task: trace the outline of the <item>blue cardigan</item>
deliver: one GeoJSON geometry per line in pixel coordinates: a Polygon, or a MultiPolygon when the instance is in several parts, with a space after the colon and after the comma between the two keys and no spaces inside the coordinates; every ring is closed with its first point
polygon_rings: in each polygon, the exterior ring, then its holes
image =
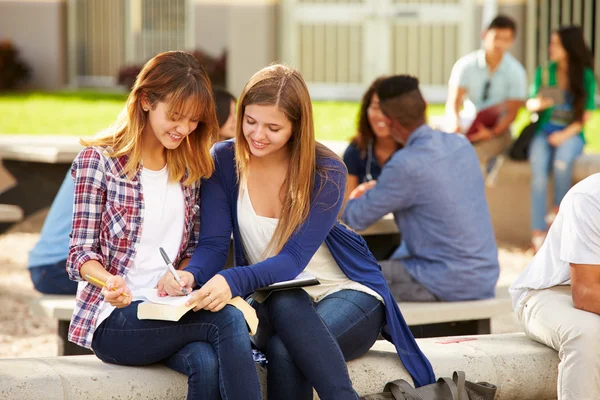
{"type": "Polygon", "coordinates": [[[317,249],[325,242],[338,265],[349,278],[370,288],[382,296],[385,302],[387,328],[381,331],[394,345],[405,367],[412,377],[416,386],[433,383],[435,378],[431,365],[419,348],[403,317],[395,300],[391,294],[377,262],[369,250],[363,238],[347,228],[338,221],[338,215],[343,204],[343,196],[346,180],[346,171],[341,160],[322,158],[317,160],[318,167],[327,169],[327,179],[321,173],[315,176],[315,187],[311,201],[312,206],[306,221],[299,227],[277,255],[250,266],[244,257],[237,217],[238,186],[233,140],[215,144],[213,151],[216,169],[211,178],[204,180],[201,186],[200,237],[198,246],[189,264],[185,269],[193,274],[198,285],[202,285],[217,273],[223,276],[229,284],[233,296],[243,296],[251,293],[257,288],[266,286],[276,282],[293,279],[305,269],[317,249]],[[224,270],[232,232],[233,231],[235,267],[224,270]]]}

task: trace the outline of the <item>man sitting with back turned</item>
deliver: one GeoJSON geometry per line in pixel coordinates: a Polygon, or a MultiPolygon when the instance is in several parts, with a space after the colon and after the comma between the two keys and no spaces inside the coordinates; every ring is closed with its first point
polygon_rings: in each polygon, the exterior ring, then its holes
{"type": "Polygon", "coordinates": [[[371,182],[359,185],[351,194],[342,218],[352,229],[363,230],[389,213],[393,213],[402,236],[403,244],[388,261],[379,262],[393,294],[398,301],[453,301],[490,298],[494,296],[499,270],[496,245],[489,212],[484,192],[484,183],[475,152],[465,137],[434,130],[425,123],[425,102],[419,89],[418,80],[407,75],[391,76],[382,82],[377,93],[392,136],[405,146],[403,150],[395,153],[385,166],[376,184],[371,182]]]}

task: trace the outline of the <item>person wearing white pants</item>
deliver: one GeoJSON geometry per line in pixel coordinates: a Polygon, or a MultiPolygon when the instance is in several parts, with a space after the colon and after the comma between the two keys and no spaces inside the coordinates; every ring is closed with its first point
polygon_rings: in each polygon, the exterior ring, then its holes
{"type": "Polygon", "coordinates": [[[557,387],[558,400],[594,400],[600,398],[600,347],[598,343],[600,336],[600,174],[594,174],[574,186],[563,199],[557,216],[543,245],[530,264],[510,288],[514,309],[527,335],[532,339],[557,350],[560,358],[557,387]]]}

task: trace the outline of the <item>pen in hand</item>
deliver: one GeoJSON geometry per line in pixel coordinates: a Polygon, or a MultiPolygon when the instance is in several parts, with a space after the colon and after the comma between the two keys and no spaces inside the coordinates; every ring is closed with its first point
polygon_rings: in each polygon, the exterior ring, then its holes
{"type": "MultiPolygon", "coordinates": [[[[164,260],[167,265],[168,269],[171,273],[178,284],[182,283],[181,282],[180,278],[176,271],[176,270],[162,247],[159,247],[159,250],[164,260]]],[[[184,294],[187,295],[187,289],[184,287],[180,288],[184,294]]]]}

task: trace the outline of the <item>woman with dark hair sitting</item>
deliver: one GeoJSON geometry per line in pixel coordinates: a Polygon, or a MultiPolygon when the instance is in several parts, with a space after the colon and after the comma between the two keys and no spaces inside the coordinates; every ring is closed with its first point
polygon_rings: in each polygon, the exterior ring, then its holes
{"type": "Polygon", "coordinates": [[[226,140],[235,137],[236,101],[236,98],[228,91],[222,88],[215,88],[213,91],[218,124],[219,124],[219,140],[226,140]]]}
{"type": "Polygon", "coordinates": [[[538,131],[532,141],[529,155],[532,171],[532,187],[531,208],[533,236],[532,245],[535,251],[540,248],[546,236],[548,227],[553,221],[558,211],[559,204],[571,186],[573,162],[582,153],[585,143],[583,127],[595,106],[594,94],[596,85],[593,70],[593,59],[580,27],[570,26],[563,27],[552,33],[549,48],[549,57],[551,61],[547,68],[538,67],[531,97],[527,103],[527,109],[532,112],[539,112],[538,131]],[[548,214],[547,201],[548,182],[551,170],[554,180],[552,208],[548,214]]]}
{"type": "Polygon", "coordinates": [[[389,129],[379,106],[379,99],[376,93],[377,88],[384,77],[379,77],[372,83],[363,96],[359,113],[357,133],[344,153],[343,160],[348,170],[347,194],[351,193],[359,184],[376,180],[381,172],[384,165],[398,149],[402,149],[402,145],[396,142],[389,133],[389,129]]]}

